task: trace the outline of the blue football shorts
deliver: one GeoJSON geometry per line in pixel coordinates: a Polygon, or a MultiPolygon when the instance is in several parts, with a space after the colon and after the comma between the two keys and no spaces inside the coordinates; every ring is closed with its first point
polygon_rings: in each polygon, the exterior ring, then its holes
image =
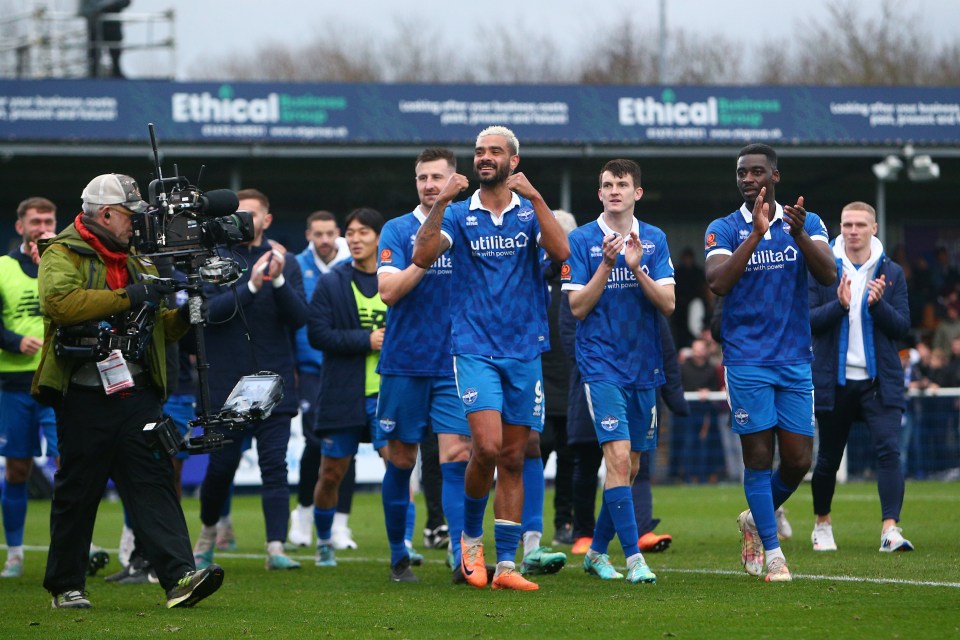
{"type": "Polygon", "coordinates": [[[55,414],[53,408],[39,403],[31,397],[30,392],[12,391],[1,391],[0,396],[0,455],[17,459],[26,459],[41,456],[40,432],[46,441],[46,456],[52,458],[59,456],[55,414]]]}
{"type": "Polygon", "coordinates": [[[335,430],[320,431],[321,438],[321,455],[336,458],[353,457],[357,452],[361,441],[368,437],[372,440],[374,449],[378,450],[387,445],[387,441],[375,438],[377,408],[378,396],[370,396],[365,399],[365,407],[367,423],[364,427],[351,427],[335,430]]]}
{"type": "Polygon", "coordinates": [[[375,437],[379,440],[397,440],[407,443],[420,443],[428,426],[432,427],[434,433],[470,436],[470,431],[457,390],[456,383],[452,376],[437,376],[433,377],[380,374],[380,391],[377,412],[377,429],[375,437]]]}
{"type": "Polygon", "coordinates": [[[658,442],[658,426],[656,402],[656,389],[636,389],[624,388],[611,382],[599,382],[583,383],[588,407],[598,440],[601,445],[606,442],[622,440],[629,440],[631,444],[631,451],[651,451],[656,449],[658,442]]]}
{"type": "Polygon", "coordinates": [[[503,423],[529,427],[541,433],[545,414],[541,361],[539,356],[530,360],[462,354],[454,356],[454,369],[457,387],[464,413],[469,414],[476,411],[493,410],[501,414],[503,423]]]}
{"type": "Polygon", "coordinates": [[[794,365],[768,366],[737,365],[725,367],[726,386],[731,413],[731,426],[734,433],[741,434],[755,433],[776,427],[795,433],[812,437],[815,431],[814,420],[814,395],[811,368],[808,363],[794,365]]]}

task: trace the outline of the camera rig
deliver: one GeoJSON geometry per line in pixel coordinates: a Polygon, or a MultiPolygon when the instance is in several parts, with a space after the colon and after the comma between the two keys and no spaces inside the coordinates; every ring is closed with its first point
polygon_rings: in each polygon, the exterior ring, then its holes
{"type": "Polygon", "coordinates": [[[184,438],[168,415],[142,429],[154,446],[170,455],[183,451],[193,454],[210,452],[229,442],[223,432],[242,429],[252,422],[266,418],[283,396],[283,379],[276,373],[265,371],[241,377],[221,409],[212,412],[208,380],[209,363],[206,353],[203,310],[204,298],[203,283],[230,285],[241,277],[242,269],[236,261],[218,254],[218,245],[230,246],[253,239],[252,215],[248,212],[237,210],[239,202],[235,192],[224,189],[202,192],[174,169],[175,176],[163,178],[154,126],[151,122],[148,126],[156,169],[156,178],[149,183],[148,194],[150,207],[143,213],[135,214],[132,220],[134,232],[132,242],[139,254],[153,258],[172,260],[173,265],[186,275],[185,282],[167,278],[150,278],[188,293],[189,322],[193,326],[196,343],[196,363],[198,395],[197,417],[188,423],[190,427],[202,427],[203,435],[184,438]]]}

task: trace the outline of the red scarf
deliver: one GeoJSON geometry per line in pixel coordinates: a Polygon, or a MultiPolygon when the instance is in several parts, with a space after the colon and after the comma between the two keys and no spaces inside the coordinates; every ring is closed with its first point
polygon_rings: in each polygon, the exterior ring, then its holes
{"type": "Polygon", "coordinates": [[[76,217],[74,224],[81,238],[95,250],[103,260],[107,268],[106,281],[109,288],[113,290],[123,288],[129,284],[130,278],[126,266],[129,253],[125,252],[112,251],[106,248],[102,241],[83,224],[82,213],[76,217]]]}

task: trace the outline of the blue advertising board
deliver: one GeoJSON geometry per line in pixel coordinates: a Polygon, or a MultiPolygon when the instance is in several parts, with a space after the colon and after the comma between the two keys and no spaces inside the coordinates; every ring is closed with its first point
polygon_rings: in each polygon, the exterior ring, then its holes
{"type": "Polygon", "coordinates": [[[193,83],[99,80],[0,80],[0,141],[143,142],[146,122],[154,122],[164,141],[191,143],[271,143],[321,145],[418,144],[471,144],[478,130],[496,123],[511,127],[524,144],[561,145],[603,144],[620,145],[715,145],[757,140],[800,145],[900,144],[905,142],[952,146],[960,145],[960,88],[841,87],[684,87],[556,85],[428,85],[394,84],[193,83]]]}

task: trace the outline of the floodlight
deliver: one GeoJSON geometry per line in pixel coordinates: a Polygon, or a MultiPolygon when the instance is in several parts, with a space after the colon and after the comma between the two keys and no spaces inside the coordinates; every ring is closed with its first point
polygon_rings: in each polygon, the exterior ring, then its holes
{"type": "Polygon", "coordinates": [[[912,157],[906,173],[911,181],[926,181],[938,179],[940,175],[940,168],[938,164],[932,161],[932,158],[928,155],[921,155],[912,157]]]}
{"type": "Polygon", "coordinates": [[[877,179],[881,181],[893,181],[897,179],[900,171],[903,167],[903,163],[900,158],[894,155],[888,155],[884,160],[872,166],[872,170],[877,179]]]}

